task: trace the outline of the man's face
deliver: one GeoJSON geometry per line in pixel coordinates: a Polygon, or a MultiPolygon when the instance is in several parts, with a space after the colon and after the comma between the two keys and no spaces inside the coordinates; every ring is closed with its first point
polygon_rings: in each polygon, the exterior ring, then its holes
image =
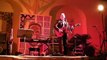
{"type": "Polygon", "coordinates": [[[31,25],[33,26],[29,26],[31,27],[29,28],[33,30],[33,34],[32,38],[39,38],[41,31],[41,30],[40,26],[36,25],[31,25]]]}
{"type": "Polygon", "coordinates": [[[60,16],[61,21],[62,20],[65,20],[65,14],[63,12],[60,16]]]}

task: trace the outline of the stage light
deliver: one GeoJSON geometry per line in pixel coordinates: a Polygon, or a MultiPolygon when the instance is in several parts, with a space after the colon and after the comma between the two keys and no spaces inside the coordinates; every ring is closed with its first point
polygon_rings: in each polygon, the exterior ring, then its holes
{"type": "Polygon", "coordinates": [[[99,12],[101,12],[102,22],[102,30],[103,28],[102,35],[103,33],[102,38],[101,40],[100,38],[100,49],[99,54],[105,54],[106,50],[106,44],[105,43],[107,39],[106,37],[105,30],[105,25],[104,21],[105,23],[104,16],[104,11],[103,13],[104,9],[104,5],[103,4],[99,4],[98,7],[99,12]],[[104,49],[104,50],[103,51],[103,49],[104,49]]]}
{"type": "Polygon", "coordinates": [[[98,5],[98,9],[101,13],[104,9],[104,6],[101,4],[98,5]]]}

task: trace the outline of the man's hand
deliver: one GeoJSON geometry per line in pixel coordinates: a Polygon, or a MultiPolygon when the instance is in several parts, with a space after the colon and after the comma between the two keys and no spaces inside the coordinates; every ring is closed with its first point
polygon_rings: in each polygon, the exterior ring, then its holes
{"type": "Polygon", "coordinates": [[[63,30],[61,29],[59,29],[59,32],[63,32],[63,30]]]}

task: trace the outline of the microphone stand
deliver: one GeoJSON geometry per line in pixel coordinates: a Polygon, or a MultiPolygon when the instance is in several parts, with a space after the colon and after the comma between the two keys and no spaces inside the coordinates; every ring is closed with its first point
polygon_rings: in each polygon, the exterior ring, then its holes
{"type": "Polygon", "coordinates": [[[104,54],[105,56],[106,49],[105,42],[107,41],[106,37],[105,28],[104,22],[105,22],[103,18],[103,12],[102,14],[102,26],[103,30],[102,35],[103,33],[103,39],[101,40],[103,40],[101,45],[100,48],[100,53],[99,51],[100,54],[104,54]],[[104,46],[104,52],[102,53],[102,49],[104,46]]]}

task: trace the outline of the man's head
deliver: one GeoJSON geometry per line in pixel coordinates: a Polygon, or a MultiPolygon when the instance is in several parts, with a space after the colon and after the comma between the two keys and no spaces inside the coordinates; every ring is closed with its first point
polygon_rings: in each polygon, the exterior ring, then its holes
{"type": "Polygon", "coordinates": [[[33,34],[32,38],[36,39],[40,37],[41,31],[41,26],[40,25],[36,23],[32,23],[31,25],[30,23],[29,29],[32,29],[33,30],[33,34]]]}
{"type": "Polygon", "coordinates": [[[60,18],[61,20],[65,20],[66,17],[64,13],[61,13],[60,18]]]}

